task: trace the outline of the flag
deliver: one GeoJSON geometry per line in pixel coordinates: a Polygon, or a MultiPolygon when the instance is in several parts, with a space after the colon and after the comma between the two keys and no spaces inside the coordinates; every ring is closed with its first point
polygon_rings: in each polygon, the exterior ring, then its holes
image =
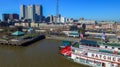
{"type": "Polygon", "coordinates": [[[104,33],[102,33],[102,39],[106,40],[105,39],[106,34],[104,33]]]}
{"type": "Polygon", "coordinates": [[[115,49],[113,53],[116,54],[117,54],[117,50],[116,52],[115,49]]]}
{"type": "Polygon", "coordinates": [[[80,33],[80,38],[83,39],[83,35],[84,34],[80,33]]]}

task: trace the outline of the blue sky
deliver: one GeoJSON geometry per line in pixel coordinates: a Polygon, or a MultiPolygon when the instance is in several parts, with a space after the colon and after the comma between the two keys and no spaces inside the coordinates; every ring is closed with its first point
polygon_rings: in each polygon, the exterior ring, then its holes
{"type": "MultiPolygon", "coordinates": [[[[120,0],[59,0],[59,8],[60,6],[59,10],[61,11],[59,11],[61,15],[69,18],[74,18],[79,19],[77,18],[84,17],[85,19],[96,20],[120,20],[120,0]]],[[[22,4],[28,5],[31,4],[41,4],[43,7],[43,12],[44,16],[51,15],[49,14],[55,15],[56,13],[56,0],[0,0],[0,17],[1,19],[1,14],[4,13],[18,13],[19,15],[19,6],[22,4]]]]}

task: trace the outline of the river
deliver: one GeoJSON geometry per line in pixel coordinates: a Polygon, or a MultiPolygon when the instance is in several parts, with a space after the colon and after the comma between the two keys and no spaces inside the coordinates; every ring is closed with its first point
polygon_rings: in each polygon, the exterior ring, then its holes
{"type": "Polygon", "coordinates": [[[0,45],[0,67],[86,67],[88,66],[81,65],[70,61],[66,59],[58,53],[58,46],[61,44],[59,40],[55,40],[45,39],[40,41],[39,41],[35,43],[25,47],[14,46],[0,45]]]}

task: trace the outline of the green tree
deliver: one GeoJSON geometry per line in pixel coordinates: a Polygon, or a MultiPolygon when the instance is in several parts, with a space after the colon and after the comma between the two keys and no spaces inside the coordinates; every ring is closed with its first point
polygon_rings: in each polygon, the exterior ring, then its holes
{"type": "Polygon", "coordinates": [[[101,22],[100,24],[98,24],[99,27],[103,27],[102,26],[101,22]]]}
{"type": "Polygon", "coordinates": [[[78,33],[80,34],[81,32],[84,36],[85,34],[85,29],[83,29],[82,27],[78,29],[78,33]]]}

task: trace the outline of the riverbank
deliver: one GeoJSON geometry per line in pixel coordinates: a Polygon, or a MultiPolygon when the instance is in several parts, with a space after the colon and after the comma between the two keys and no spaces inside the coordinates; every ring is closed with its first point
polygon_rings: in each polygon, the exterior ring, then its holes
{"type": "MultiPolygon", "coordinates": [[[[73,42],[79,42],[80,40],[80,38],[71,37],[63,36],[51,35],[50,36],[46,36],[46,39],[50,39],[61,40],[65,40],[73,42]]],[[[84,39],[97,41],[100,42],[101,40],[102,39],[94,38],[88,38],[84,37],[84,39]]]]}
{"type": "Polygon", "coordinates": [[[79,42],[80,40],[80,38],[67,37],[61,36],[49,35],[51,36],[46,36],[46,39],[50,39],[61,40],[65,40],[75,42],[79,42]]]}

